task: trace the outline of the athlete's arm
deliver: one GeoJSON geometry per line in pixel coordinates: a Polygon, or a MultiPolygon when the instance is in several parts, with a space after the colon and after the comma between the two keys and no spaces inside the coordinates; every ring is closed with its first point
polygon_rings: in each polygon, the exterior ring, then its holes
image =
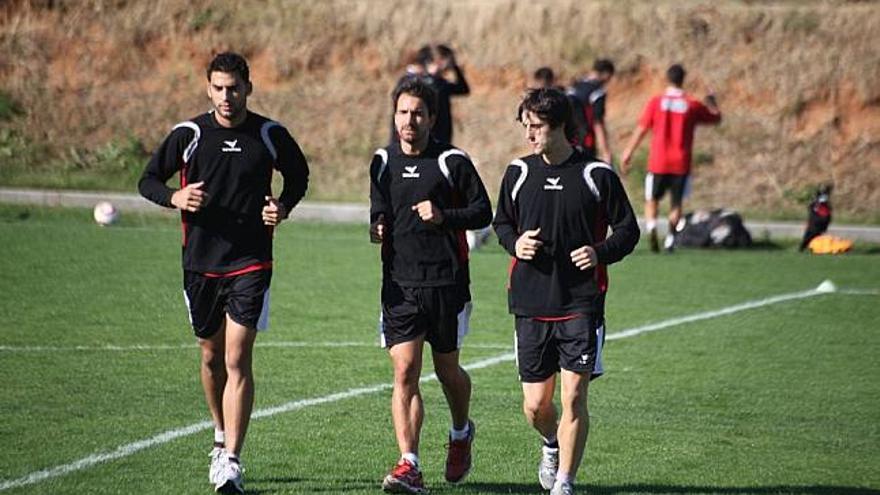
{"type": "Polygon", "coordinates": [[[266,217],[267,209],[276,216],[276,223],[284,220],[305,195],[308,186],[309,176],[309,168],[303,152],[287,130],[280,126],[273,126],[270,131],[270,137],[277,150],[276,169],[281,173],[283,180],[283,185],[281,194],[274,203],[267,198],[268,204],[264,208],[262,216],[266,217]]]}
{"type": "Polygon", "coordinates": [[[603,90],[601,95],[592,103],[594,123],[593,124],[593,132],[596,139],[596,144],[597,158],[611,165],[612,157],[608,135],[604,120],[606,95],[603,90]]]}
{"type": "Polygon", "coordinates": [[[165,184],[173,175],[181,170],[184,151],[194,137],[194,131],[187,127],[178,127],[169,134],[152,156],[145,168],[138,184],[138,190],[143,197],[159,205],[170,208],[178,208],[190,211],[196,211],[190,208],[201,206],[201,202],[190,201],[190,192],[202,184],[200,183],[193,184],[188,186],[190,190],[183,199],[179,194],[177,198],[173,197],[178,190],[169,187],[165,184]]]}
{"type": "Polygon", "coordinates": [[[383,241],[387,232],[388,227],[386,223],[386,218],[390,210],[390,204],[388,197],[387,181],[385,179],[388,174],[382,171],[385,165],[381,156],[378,152],[373,157],[370,167],[370,236],[371,242],[378,243],[383,241]]]}
{"type": "Polygon", "coordinates": [[[458,194],[464,200],[464,206],[457,208],[449,208],[441,210],[443,225],[447,228],[455,230],[471,230],[486,227],[492,220],[492,213],[490,201],[488,195],[480,177],[471,161],[461,156],[454,155],[448,158],[449,166],[454,186],[458,194]]]}
{"type": "Polygon", "coordinates": [[[705,124],[715,124],[720,123],[722,117],[720,109],[717,104],[717,101],[714,93],[709,93],[704,101],[707,103],[696,102],[696,110],[697,122],[705,124]]]}
{"type": "Polygon", "coordinates": [[[594,124],[593,131],[596,138],[596,144],[597,158],[609,164],[612,164],[612,155],[609,143],[606,126],[605,126],[604,121],[597,120],[594,124]]]}
{"type": "Polygon", "coordinates": [[[451,95],[468,95],[470,91],[469,85],[461,68],[457,65],[453,59],[450,64],[450,68],[453,72],[455,76],[455,82],[451,83],[447,81],[449,93],[451,95]]]}
{"type": "Polygon", "coordinates": [[[519,238],[519,228],[516,221],[515,206],[514,202],[511,196],[514,185],[520,171],[518,167],[514,169],[511,165],[507,170],[502,180],[496,206],[495,216],[492,224],[501,246],[512,256],[517,256],[516,248],[516,244],[519,238]]]}
{"type": "Polygon", "coordinates": [[[615,172],[605,169],[597,169],[592,172],[599,188],[612,234],[604,241],[594,246],[597,262],[606,265],[617,262],[633,251],[639,239],[640,232],[636,217],[623,186],[615,172]]]}
{"type": "Polygon", "coordinates": [[[631,166],[631,162],[632,156],[635,150],[639,145],[644,137],[648,132],[650,128],[644,127],[640,124],[636,129],[633,134],[621,157],[621,173],[627,174],[631,166]]]}
{"type": "Polygon", "coordinates": [[[647,133],[653,126],[653,117],[656,109],[659,104],[659,98],[654,97],[647,103],[642,112],[636,129],[622,155],[621,160],[621,173],[625,175],[630,170],[632,156],[641,141],[647,133]]]}

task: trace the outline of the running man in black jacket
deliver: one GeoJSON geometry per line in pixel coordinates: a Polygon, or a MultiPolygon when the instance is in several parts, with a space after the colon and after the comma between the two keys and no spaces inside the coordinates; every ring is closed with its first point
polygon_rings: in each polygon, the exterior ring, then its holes
{"type": "Polygon", "coordinates": [[[395,89],[392,99],[399,141],[376,152],[371,163],[371,240],[381,243],[383,268],[381,337],[383,346],[387,348],[395,372],[391,404],[392,418],[401,458],[382,483],[385,490],[400,493],[426,493],[418,458],[419,436],[424,415],[419,387],[424,341],[431,343],[434,369],[444,391],[452,417],[445,476],[452,483],[462,481],[471,468],[470,446],[474,437],[474,424],[469,417],[471,386],[469,375],[459,366],[459,352],[471,309],[469,286],[468,253],[464,230],[484,227],[490,223],[492,216],[489,198],[472,162],[466,154],[448,144],[432,139],[431,130],[437,115],[436,93],[423,79],[407,78],[395,89]]]}
{"type": "Polygon", "coordinates": [[[604,299],[608,284],[606,266],[620,260],[632,251],[639,238],[637,221],[619,178],[609,165],[570,145],[565,130],[571,118],[571,107],[565,95],[556,89],[535,89],[528,92],[517,111],[533,154],[513,161],[503,176],[494,225],[500,243],[512,256],[509,285],[509,310],[515,317],[518,368],[524,395],[524,412],[528,421],[542,436],[544,444],[538,475],[542,487],[557,495],[573,493],[573,482],[584,452],[588,431],[587,391],[590,379],[602,374],[601,354],[604,337],[604,299]],[[553,402],[557,372],[561,378],[562,416],[558,419],[553,402]],[[614,233],[606,237],[609,225],[614,233]]]}
{"type": "Polygon", "coordinates": [[[212,111],[176,125],[152,157],[139,182],[139,192],[153,203],[182,210],[184,294],[192,326],[201,348],[201,380],[215,430],[209,478],[219,493],[244,493],[239,459],[253,404],[252,350],[257,331],[267,329],[272,257],[273,230],[305,195],[309,170],[301,150],[286,129],[278,123],[247,110],[247,98],[252,91],[247,61],[236,53],[223,53],[216,56],[207,69],[207,93],[213,107],[212,111]],[[278,170],[284,179],[282,193],[276,198],[271,192],[273,170],[278,170]],[[180,189],[169,188],[165,183],[179,172],[180,189]]]}

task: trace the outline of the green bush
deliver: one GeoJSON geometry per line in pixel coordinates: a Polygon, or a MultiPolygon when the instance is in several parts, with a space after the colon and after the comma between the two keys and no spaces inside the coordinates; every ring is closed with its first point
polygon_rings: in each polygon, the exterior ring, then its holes
{"type": "Polygon", "coordinates": [[[0,122],[10,120],[16,116],[20,115],[24,112],[19,105],[13,100],[11,96],[0,90],[0,122]]]}

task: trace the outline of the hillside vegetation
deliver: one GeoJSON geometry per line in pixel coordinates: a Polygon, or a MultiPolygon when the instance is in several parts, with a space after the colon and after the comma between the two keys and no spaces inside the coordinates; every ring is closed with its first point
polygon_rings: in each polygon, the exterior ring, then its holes
{"type": "MultiPolygon", "coordinates": [[[[264,0],[251,2],[84,0],[10,0],[0,3],[0,184],[132,190],[146,157],[176,122],[208,109],[203,70],[213,53],[231,48],[249,57],[255,89],[250,107],[285,123],[308,155],[313,172],[310,199],[366,201],[367,164],[374,149],[385,144],[390,108],[388,93],[402,69],[404,52],[429,41],[447,42],[455,48],[473,89],[470,96],[453,100],[457,145],[471,153],[493,196],[506,163],[526,151],[513,113],[528,74],[538,66],[551,65],[567,79],[583,74],[596,56],[611,57],[619,70],[609,89],[608,118],[615,155],[621,151],[647,98],[664,87],[663,75],[670,62],[682,62],[689,71],[686,88],[701,97],[709,86],[716,90],[725,116],[721,126],[697,131],[693,206],[727,206],[766,216],[802,216],[804,199],[818,182],[834,182],[836,211],[848,220],[880,221],[880,71],[880,7],[870,2],[662,2],[549,0],[307,1],[264,0]]],[[[628,179],[632,196],[641,197],[638,171],[628,179]]]]}

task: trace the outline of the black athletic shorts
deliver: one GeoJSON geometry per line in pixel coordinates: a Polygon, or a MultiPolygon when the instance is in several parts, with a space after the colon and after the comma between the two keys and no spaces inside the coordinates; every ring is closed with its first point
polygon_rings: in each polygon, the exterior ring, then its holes
{"type": "Polygon", "coordinates": [[[184,294],[192,327],[196,336],[205,339],[217,333],[224,323],[226,313],[234,321],[249,328],[264,330],[268,328],[269,290],[272,270],[259,270],[230,277],[209,277],[197,272],[184,271],[184,294]]]}
{"type": "Polygon", "coordinates": [[[516,340],[516,358],[521,382],[529,383],[542,382],[563,369],[578,373],[589,373],[592,379],[603,375],[602,352],[604,341],[604,319],[597,315],[584,314],[572,319],[560,321],[543,321],[528,317],[516,316],[515,320],[516,340]]]}
{"type": "Polygon", "coordinates": [[[463,340],[469,329],[469,318],[471,310],[470,293],[468,287],[456,286],[428,287],[403,287],[392,281],[388,280],[382,283],[382,311],[380,323],[381,346],[389,348],[396,344],[411,341],[424,334],[426,341],[430,343],[434,352],[447,353],[459,349],[463,340]]]}
{"type": "Polygon", "coordinates": [[[649,173],[645,177],[645,194],[646,200],[658,200],[662,198],[668,189],[670,193],[672,206],[681,206],[683,198],[687,196],[689,187],[689,175],[659,174],[649,173]]]}

